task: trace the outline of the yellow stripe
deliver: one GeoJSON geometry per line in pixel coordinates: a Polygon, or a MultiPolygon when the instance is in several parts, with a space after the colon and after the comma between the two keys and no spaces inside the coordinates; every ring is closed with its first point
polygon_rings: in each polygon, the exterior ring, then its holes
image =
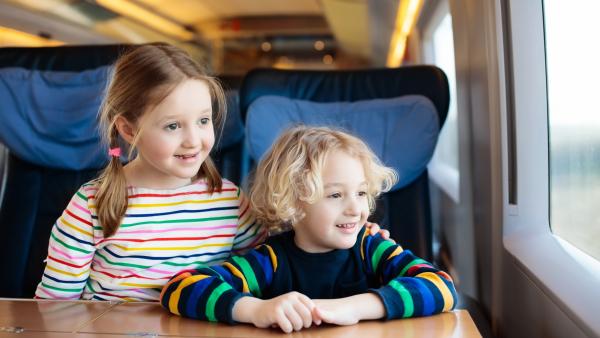
{"type": "Polygon", "coordinates": [[[361,239],[360,251],[361,255],[361,258],[364,262],[365,260],[364,243],[365,238],[367,237],[369,233],[369,229],[366,229],[364,233],[362,238],[361,239]]]}
{"type": "Polygon", "coordinates": [[[273,268],[274,272],[276,272],[278,264],[276,255],[275,254],[273,250],[270,246],[265,244],[264,246],[268,249],[271,260],[273,264],[273,268]]]}
{"type": "Polygon", "coordinates": [[[232,273],[234,275],[242,280],[243,288],[242,292],[249,292],[249,288],[247,284],[247,282],[243,274],[234,266],[230,263],[229,262],[225,262],[224,261],[223,266],[228,268],[232,273]]]}
{"type": "Polygon", "coordinates": [[[47,269],[51,270],[52,271],[67,275],[71,276],[78,277],[88,272],[89,271],[84,271],[78,274],[71,273],[66,271],[55,268],[49,265],[47,265],[47,269]]]}
{"type": "Polygon", "coordinates": [[[176,289],[171,295],[169,302],[169,310],[175,314],[180,315],[179,311],[178,311],[177,307],[182,290],[186,287],[191,284],[209,277],[210,276],[204,275],[196,275],[183,279],[176,289]]]}
{"type": "Polygon", "coordinates": [[[77,227],[71,223],[65,220],[64,217],[61,216],[60,221],[65,225],[71,228],[76,231],[81,233],[87,236],[92,236],[94,235],[90,232],[87,232],[77,227]]]}
{"type": "Polygon", "coordinates": [[[388,257],[387,259],[389,260],[398,255],[402,252],[403,252],[403,251],[402,247],[398,246],[388,257]]]}
{"type": "MultiPolygon", "coordinates": [[[[128,204],[128,208],[151,208],[158,207],[173,206],[185,204],[201,204],[217,202],[224,201],[234,201],[238,199],[234,197],[228,197],[226,198],[220,198],[208,200],[192,200],[175,202],[167,203],[141,204],[128,204]]],[[[89,204],[90,209],[96,209],[96,206],[89,204]]]]}
{"type": "Polygon", "coordinates": [[[186,247],[144,247],[128,248],[124,246],[120,245],[115,245],[115,246],[124,251],[145,251],[149,250],[149,251],[172,250],[193,250],[201,248],[210,247],[220,247],[229,246],[232,244],[230,243],[227,243],[223,244],[206,244],[198,246],[186,247]]]}
{"type": "Polygon", "coordinates": [[[164,286],[161,284],[155,284],[157,285],[150,284],[146,284],[128,283],[122,283],[118,285],[137,287],[148,288],[161,288],[164,286]]]}
{"type": "Polygon", "coordinates": [[[438,288],[442,295],[444,300],[444,307],[442,311],[444,312],[448,311],[452,308],[453,304],[453,298],[449,290],[446,285],[441,279],[441,277],[436,274],[432,272],[424,272],[415,276],[431,281],[438,288]]]}

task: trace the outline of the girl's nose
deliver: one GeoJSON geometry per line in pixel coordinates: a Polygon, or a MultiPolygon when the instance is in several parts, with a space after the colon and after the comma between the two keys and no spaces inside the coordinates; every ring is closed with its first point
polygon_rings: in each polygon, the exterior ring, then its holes
{"type": "Polygon", "coordinates": [[[201,139],[201,135],[202,131],[201,131],[196,128],[188,128],[186,129],[183,141],[183,146],[186,147],[193,148],[199,145],[201,139]]]}

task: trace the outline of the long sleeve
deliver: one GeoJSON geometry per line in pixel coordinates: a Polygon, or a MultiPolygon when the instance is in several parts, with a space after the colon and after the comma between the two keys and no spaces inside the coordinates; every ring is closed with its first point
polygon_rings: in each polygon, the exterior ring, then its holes
{"type": "Polygon", "coordinates": [[[84,186],[74,195],[63,213],[53,226],[50,236],[46,266],[41,281],[38,286],[35,294],[36,298],[69,299],[79,299],[82,293],[89,275],[92,259],[95,251],[93,235],[92,216],[88,206],[88,200],[84,186]]]}
{"type": "Polygon", "coordinates": [[[232,254],[241,254],[263,242],[267,236],[267,229],[256,222],[256,219],[249,202],[242,190],[238,188],[239,213],[238,220],[238,225],[232,249],[232,254]]]}
{"type": "Polygon", "coordinates": [[[261,297],[264,289],[270,285],[277,268],[277,258],[272,248],[265,244],[250,251],[242,256],[233,256],[222,264],[182,272],[173,277],[164,287],[160,299],[161,305],[174,314],[203,320],[233,323],[232,310],[236,301],[243,296],[250,296],[261,297]]]}
{"type": "Polygon", "coordinates": [[[446,273],[436,268],[426,261],[413,255],[409,250],[405,250],[389,241],[383,240],[379,235],[371,236],[366,231],[361,240],[361,257],[366,265],[368,274],[375,275],[381,282],[381,288],[368,290],[379,295],[383,302],[386,310],[386,319],[426,316],[454,309],[457,300],[456,291],[451,277],[446,273]]]}

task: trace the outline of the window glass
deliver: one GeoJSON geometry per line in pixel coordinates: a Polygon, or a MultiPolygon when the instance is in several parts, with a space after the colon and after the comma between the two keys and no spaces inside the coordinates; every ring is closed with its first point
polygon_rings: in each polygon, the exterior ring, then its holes
{"type": "Polygon", "coordinates": [[[600,58],[600,44],[595,42],[600,32],[597,15],[600,11],[600,2],[591,0],[559,1],[544,1],[544,17],[546,46],[550,163],[550,224],[553,233],[600,261],[600,114],[598,105],[600,69],[596,64],[600,58]]]}
{"type": "Polygon", "coordinates": [[[452,21],[447,5],[440,7],[434,16],[424,34],[425,62],[436,65],[444,71],[448,78],[450,95],[450,105],[446,121],[440,133],[437,145],[429,167],[429,172],[433,181],[458,203],[459,199],[459,165],[458,132],[456,97],[456,79],[452,21]]]}

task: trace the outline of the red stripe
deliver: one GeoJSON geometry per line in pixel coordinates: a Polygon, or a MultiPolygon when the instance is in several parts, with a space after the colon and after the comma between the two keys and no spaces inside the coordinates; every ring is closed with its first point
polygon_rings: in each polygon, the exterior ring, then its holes
{"type": "Polygon", "coordinates": [[[68,209],[65,210],[67,214],[81,222],[87,225],[92,226],[92,222],[86,220],[74,214],[68,209]]]}
{"type": "Polygon", "coordinates": [[[48,259],[58,262],[64,265],[70,266],[76,268],[81,268],[89,264],[92,261],[89,261],[81,265],[77,265],[67,262],[60,260],[51,256],[48,256],[48,259]]]}
{"type": "Polygon", "coordinates": [[[432,268],[432,266],[427,264],[417,264],[408,269],[406,276],[411,276],[416,275],[415,269],[416,270],[417,270],[421,268],[432,268]]]}
{"type": "Polygon", "coordinates": [[[234,237],[234,234],[221,234],[217,235],[201,237],[186,237],[164,238],[139,239],[116,238],[106,238],[102,240],[97,244],[100,244],[109,241],[118,241],[139,242],[162,241],[168,241],[191,240],[202,240],[207,239],[225,237],[223,238],[230,237],[234,237]]]}
{"type": "MultiPolygon", "coordinates": [[[[176,196],[195,195],[208,194],[211,192],[207,191],[194,191],[192,192],[187,192],[168,194],[157,194],[153,193],[141,194],[129,195],[128,198],[147,197],[172,197],[176,196]]],[[[224,189],[220,190],[223,192],[228,191],[237,191],[237,189],[234,189],[230,188],[228,189],[224,189]]]]}
{"type": "Polygon", "coordinates": [[[168,277],[164,277],[154,278],[146,277],[135,274],[133,274],[122,276],[112,274],[105,271],[98,270],[93,267],[92,268],[93,272],[94,271],[113,278],[119,279],[126,278],[135,277],[143,279],[152,280],[157,280],[168,279],[168,277]]]}

